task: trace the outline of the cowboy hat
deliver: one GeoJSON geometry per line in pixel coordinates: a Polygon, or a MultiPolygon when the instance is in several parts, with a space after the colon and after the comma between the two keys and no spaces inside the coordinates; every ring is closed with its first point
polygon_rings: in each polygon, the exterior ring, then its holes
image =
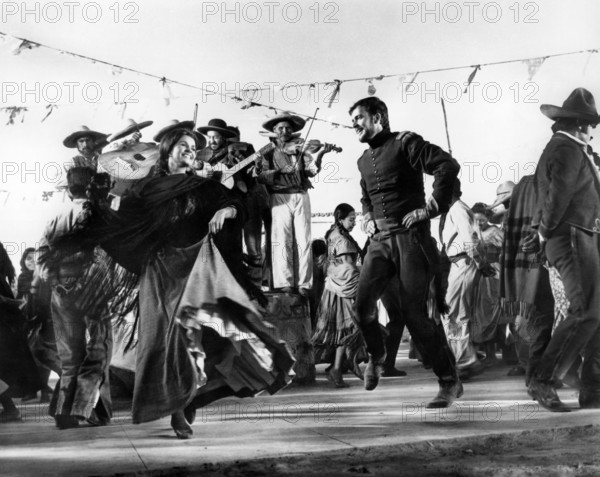
{"type": "Polygon", "coordinates": [[[222,136],[226,138],[230,138],[235,137],[235,133],[230,129],[225,121],[221,119],[216,118],[209,121],[207,126],[203,126],[196,129],[202,134],[206,135],[208,131],[214,131],[219,132],[222,136]]]}
{"type": "Polygon", "coordinates": [[[273,131],[273,128],[279,123],[283,121],[289,122],[294,132],[300,131],[304,126],[306,122],[304,119],[296,115],[294,115],[288,112],[282,112],[271,118],[262,124],[263,128],[269,131],[273,131]]]}
{"type": "Polygon", "coordinates": [[[99,165],[114,178],[128,180],[138,180],[146,177],[149,173],[151,168],[157,163],[159,156],[159,149],[157,145],[149,143],[136,143],[123,149],[102,154],[98,158],[99,165]]]}
{"type": "Polygon", "coordinates": [[[105,139],[108,135],[99,132],[90,130],[87,126],[81,126],[80,129],[72,133],[63,140],[63,145],[68,148],[76,148],[78,139],[85,137],[90,137],[97,141],[100,140],[105,139]]]}
{"type": "Polygon", "coordinates": [[[515,183],[511,181],[506,182],[502,183],[497,187],[496,194],[496,199],[493,204],[487,207],[489,210],[493,209],[510,199],[513,190],[515,186],[515,183]]]}
{"type": "Polygon", "coordinates": [[[567,118],[580,119],[588,122],[592,124],[600,123],[600,117],[597,111],[593,95],[587,90],[583,88],[576,88],[563,103],[562,107],[546,104],[540,106],[541,112],[552,120],[556,120],[562,118],[567,118]]]}
{"type": "Polygon", "coordinates": [[[126,124],[124,128],[120,130],[109,135],[107,139],[110,142],[112,142],[125,137],[133,133],[149,126],[153,124],[153,121],[146,121],[138,123],[132,119],[128,119],[126,124]]]}
{"type": "Polygon", "coordinates": [[[188,130],[193,131],[194,127],[194,123],[192,120],[186,121],[180,121],[173,119],[168,122],[164,127],[157,132],[153,138],[154,142],[160,143],[165,134],[175,129],[179,129],[179,128],[188,130]]]}

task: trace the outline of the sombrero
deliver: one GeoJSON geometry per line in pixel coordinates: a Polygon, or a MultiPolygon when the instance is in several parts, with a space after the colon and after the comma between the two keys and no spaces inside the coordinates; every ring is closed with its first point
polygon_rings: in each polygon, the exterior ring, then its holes
{"type": "Polygon", "coordinates": [[[209,121],[207,126],[203,126],[196,129],[202,134],[207,134],[208,131],[215,131],[219,132],[222,136],[226,138],[230,138],[235,137],[235,133],[230,129],[225,121],[221,119],[216,118],[209,121]]]}
{"type": "Polygon", "coordinates": [[[83,137],[92,137],[96,141],[105,139],[108,135],[95,131],[91,130],[86,126],[81,126],[80,129],[72,133],[63,140],[63,145],[68,148],[77,148],[77,140],[83,137]]]}
{"type": "Polygon", "coordinates": [[[128,119],[125,127],[122,129],[109,135],[107,139],[110,142],[112,142],[127,136],[133,133],[149,126],[153,124],[153,121],[146,121],[139,123],[136,122],[132,119],[128,119]]]}
{"type": "Polygon", "coordinates": [[[487,207],[489,210],[493,209],[510,199],[513,190],[515,186],[515,183],[511,181],[506,182],[502,183],[497,187],[496,194],[496,199],[493,204],[487,207]]]}
{"type": "Polygon", "coordinates": [[[194,122],[190,120],[188,121],[180,121],[173,119],[168,122],[164,127],[157,132],[153,138],[154,141],[158,143],[161,141],[165,134],[175,129],[180,128],[189,130],[193,132],[194,126],[194,122]]]}
{"type": "Polygon", "coordinates": [[[263,128],[269,131],[273,131],[273,129],[279,122],[286,121],[290,123],[294,132],[300,131],[305,125],[306,121],[302,118],[296,115],[294,115],[288,112],[283,112],[271,118],[262,124],[263,128]]]}

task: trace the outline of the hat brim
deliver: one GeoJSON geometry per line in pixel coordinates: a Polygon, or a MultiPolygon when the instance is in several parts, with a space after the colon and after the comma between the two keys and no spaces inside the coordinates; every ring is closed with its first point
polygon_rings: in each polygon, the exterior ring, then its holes
{"type": "Polygon", "coordinates": [[[110,142],[120,139],[129,135],[135,132],[145,128],[153,124],[153,121],[145,121],[140,123],[139,123],[128,126],[127,127],[108,136],[107,140],[110,142]]]}
{"type": "MultiPolygon", "coordinates": [[[[271,131],[259,131],[259,134],[264,137],[273,138],[277,138],[278,136],[277,134],[271,131]]],[[[301,136],[301,133],[297,132],[292,133],[292,135],[293,138],[297,138],[301,136]]]]}
{"type": "Polygon", "coordinates": [[[176,129],[185,129],[193,131],[194,127],[194,122],[190,120],[191,121],[183,121],[176,124],[170,125],[163,128],[157,132],[153,138],[154,142],[160,142],[166,133],[176,129]]]}
{"type": "Polygon", "coordinates": [[[492,210],[505,202],[510,199],[512,193],[508,192],[504,192],[506,193],[502,193],[502,195],[498,196],[497,197],[493,204],[492,204],[488,206],[487,207],[488,210],[492,210]]]}
{"type": "Polygon", "coordinates": [[[76,148],[78,139],[85,137],[91,137],[95,139],[93,140],[106,139],[108,135],[95,131],[78,131],[73,133],[66,137],[63,141],[63,145],[68,148],[76,148]]]}
{"type": "Polygon", "coordinates": [[[298,116],[290,115],[277,116],[268,120],[262,125],[264,129],[269,131],[273,131],[273,129],[278,123],[283,122],[288,122],[291,124],[293,132],[299,131],[305,126],[306,122],[305,120],[298,116]]]}
{"type": "Polygon", "coordinates": [[[227,129],[214,126],[203,126],[198,128],[197,127],[196,131],[204,135],[206,135],[210,130],[215,131],[220,133],[223,137],[228,138],[232,138],[238,136],[232,131],[227,129]]]}
{"type": "Polygon", "coordinates": [[[137,180],[145,178],[150,172],[153,166],[157,164],[159,157],[159,148],[155,144],[147,143],[138,143],[131,147],[123,150],[114,151],[102,154],[98,158],[99,165],[113,178],[127,180],[137,180]]]}
{"type": "Polygon", "coordinates": [[[580,119],[592,123],[600,123],[600,116],[582,112],[570,110],[557,106],[546,104],[540,106],[541,113],[551,119],[556,120],[562,118],[580,119]]]}

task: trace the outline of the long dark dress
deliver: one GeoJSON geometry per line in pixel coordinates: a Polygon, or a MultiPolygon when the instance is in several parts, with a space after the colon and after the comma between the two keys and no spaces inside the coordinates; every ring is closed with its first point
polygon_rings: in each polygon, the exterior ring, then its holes
{"type": "Polygon", "coordinates": [[[244,212],[240,202],[226,188],[213,181],[182,175],[174,175],[143,180],[122,202],[118,212],[107,212],[93,229],[104,249],[124,267],[140,275],[139,288],[140,311],[133,404],[133,423],[140,423],[164,417],[189,405],[199,407],[225,396],[250,397],[263,390],[273,393],[288,384],[294,360],[285,343],[278,338],[274,328],[264,322],[245,291],[251,284],[243,269],[241,241],[241,226],[244,212]],[[208,237],[208,223],[216,211],[229,206],[236,207],[238,218],[226,220],[223,229],[213,237],[208,237]]]}
{"type": "Polygon", "coordinates": [[[0,279],[0,379],[10,387],[6,392],[8,397],[21,397],[25,395],[35,393],[43,387],[35,362],[27,343],[23,322],[23,318],[9,286],[5,279],[0,279]]]}

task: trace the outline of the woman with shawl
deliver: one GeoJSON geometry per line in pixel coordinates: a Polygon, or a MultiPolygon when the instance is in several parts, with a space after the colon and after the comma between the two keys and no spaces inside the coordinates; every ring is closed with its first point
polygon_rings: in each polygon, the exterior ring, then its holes
{"type": "Polygon", "coordinates": [[[337,206],[334,212],[334,223],[325,236],[328,249],[328,265],[325,282],[325,286],[317,312],[317,324],[312,340],[317,349],[316,362],[332,362],[328,372],[328,378],[336,388],[348,387],[342,376],[342,367],[346,357],[353,364],[355,372],[358,376],[363,376],[358,367],[359,355],[362,350],[364,357],[364,343],[357,324],[354,309],[354,300],[358,287],[359,272],[358,263],[361,257],[361,249],[350,234],[355,225],[356,215],[355,211],[350,205],[343,203],[337,206]]]}
{"type": "MultiPolygon", "coordinates": [[[[241,228],[245,212],[241,202],[218,182],[190,175],[188,169],[196,154],[198,137],[185,129],[175,129],[166,134],[160,142],[157,170],[152,176],[140,181],[121,201],[119,210],[115,211],[99,202],[93,208],[87,231],[118,264],[140,278],[135,287],[139,290],[139,312],[135,383],[133,402],[133,423],[141,423],[171,415],[171,424],[178,438],[191,438],[195,409],[227,396],[250,397],[263,390],[274,393],[289,383],[293,359],[284,342],[278,339],[273,327],[264,322],[249,295],[257,299],[262,295],[252,284],[243,268],[241,238],[241,228]]],[[[116,296],[127,295],[122,289],[116,296]]]]}

